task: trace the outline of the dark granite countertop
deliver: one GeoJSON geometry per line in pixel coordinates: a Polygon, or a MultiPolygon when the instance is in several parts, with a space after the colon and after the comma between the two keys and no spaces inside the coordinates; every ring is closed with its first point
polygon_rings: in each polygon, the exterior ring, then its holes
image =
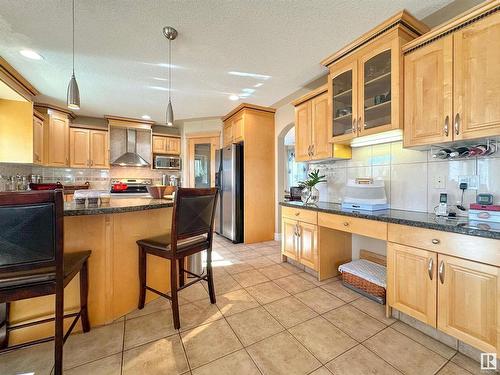
{"type": "Polygon", "coordinates": [[[110,203],[95,207],[90,206],[88,207],[76,205],[74,202],[66,202],[64,205],[64,216],[98,215],[103,214],[123,213],[128,212],[141,211],[169,207],[173,207],[173,201],[166,199],[140,198],[111,198],[110,203]]]}
{"type": "Polygon", "coordinates": [[[475,236],[494,239],[500,239],[500,224],[491,223],[475,222],[469,221],[467,217],[447,218],[437,217],[433,214],[412,211],[398,210],[393,209],[376,211],[349,210],[343,209],[340,204],[324,202],[319,202],[315,205],[303,205],[302,202],[294,201],[279,202],[279,205],[321,212],[330,213],[373,220],[424,228],[475,236]]]}

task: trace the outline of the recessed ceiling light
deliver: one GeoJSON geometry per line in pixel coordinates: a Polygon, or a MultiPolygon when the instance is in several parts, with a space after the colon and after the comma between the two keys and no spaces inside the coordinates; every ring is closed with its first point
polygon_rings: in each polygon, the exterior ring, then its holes
{"type": "Polygon", "coordinates": [[[43,58],[41,55],[36,52],[32,50],[26,49],[24,49],[19,51],[19,53],[23,56],[30,59],[37,60],[42,60],[43,58]]]}
{"type": "Polygon", "coordinates": [[[239,96],[234,94],[233,94],[229,96],[229,99],[233,101],[239,100],[239,96]]]}
{"type": "Polygon", "coordinates": [[[242,92],[249,94],[251,94],[255,92],[257,90],[249,88],[245,88],[241,90],[243,91],[242,92]]]}
{"type": "Polygon", "coordinates": [[[267,75],[252,73],[242,72],[232,71],[231,71],[227,74],[233,75],[245,77],[249,77],[263,80],[267,80],[268,79],[272,77],[268,75],[267,75]]]}
{"type": "Polygon", "coordinates": [[[147,120],[151,120],[151,117],[148,115],[142,115],[142,117],[141,115],[142,119],[147,120]]]}
{"type": "Polygon", "coordinates": [[[263,84],[264,83],[258,83],[253,86],[256,88],[261,87],[263,84]]]}

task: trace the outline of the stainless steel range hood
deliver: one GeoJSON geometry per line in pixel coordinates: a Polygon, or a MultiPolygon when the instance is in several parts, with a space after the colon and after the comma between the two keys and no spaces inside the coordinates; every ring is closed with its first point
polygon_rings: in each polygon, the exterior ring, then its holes
{"type": "Polygon", "coordinates": [[[148,162],[137,153],[137,137],[136,130],[132,129],[126,129],[126,152],[116,159],[111,164],[115,166],[131,166],[140,167],[151,166],[148,162]]]}

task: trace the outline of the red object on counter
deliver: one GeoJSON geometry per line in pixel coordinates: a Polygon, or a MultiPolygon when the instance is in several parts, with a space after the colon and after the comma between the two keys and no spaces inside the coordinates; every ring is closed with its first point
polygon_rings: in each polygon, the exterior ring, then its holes
{"type": "Polygon", "coordinates": [[[470,205],[470,209],[476,210],[489,211],[500,211],[500,205],[483,205],[475,203],[471,203],[470,205]]]}
{"type": "Polygon", "coordinates": [[[49,190],[62,189],[63,187],[63,185],[58,182],[56,183],[30,183],[29,186],[31,190],[38,190],[36,191],[45,190],[49,190]]]}
{"type": "Polygon", "coordinates": [[[112,192],[117,192],[126,190],[128,187],[128,185],[124,183],[117,183],[112,185],[112,192]]]}

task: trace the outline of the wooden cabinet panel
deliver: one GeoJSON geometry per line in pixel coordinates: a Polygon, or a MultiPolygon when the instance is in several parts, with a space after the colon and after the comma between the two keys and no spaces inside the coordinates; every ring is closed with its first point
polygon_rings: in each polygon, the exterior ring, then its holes
{"type": "Polygon", "coordinates": [[[51,113],[49,116],[47,138],[48,143],[46,147],[47,153],[47,166],[69,166],[69,121],[66,115],[60,115],[56,113],[51,113]]]}
{"type": "Polygon", "coordinates": [[[297,226],[297,221],[285,218],[282,218],[282,232],[281,250],[282,254],[294,260],[298,260],[297,247],[297,238],[296,234],[297,226]]]}
{"type": "Polygon", "coordinates": [[[167,137],[167,143],[166,141],[167,149],[167,153],[170,154],[180,155],[181,151],[181,139],[176,137],[167,137]]]}
{"type": "Polygon", "coordinates": [[[43,164],[44,160],[44,124],[43,120],[37,117],[33,117],[33,163],[39,165],[43,164]]]}
{"type": "Polygon", "coordinates": [[[90,132],[88,129],[72,128],[70,130],[70,167],[75,168],[86,168],[90,167],[91,162],[90,157],[90,132]]]}
{"type": "Polygon", "coordinates": [[[325,213],[320,212],[318,215],[318,225],[328,228],[361,235],[382,240],[387,240],[387,223],[374,221],[372,220],[325,213]]]}
{"type": "Polygon", "coordinates": [[[312,99],[312,121],[311,125],[312,131],[312,148],[311,153],[312,155],[311,160],[319,160],[332,157],[332,146],[329,142],[330,113],[328,92],[324,93],[312,99]]]}
{"type": "Polygon", "coordinates": [[[161,136],[154,135],[152,138],[152,152],[155,154],[169,154],[180,155],[181,151],[181,141],[179,137],[175,137],[161,136]]]}
{"type": "Polygon", "coordinates": [[[233,140],[232,141],[236,143],[242,141],[243,141],[244,135],[244,114],[241,114],[237,116],[232,120],[232,136],[233,140]]]}
{"type": "Polygon", "coordinates": [[[449,35],[441,39],[420,48],[406,55],[404,59],[404,81],[405,85],[404,110],[404,147],[416,146],[442,142],[451,141],[453,136],[453,52],[453,36],[449,35]]]}
{"type": "Polygon", "coordinates": [[[299,262],[304,265],[316,271],[318,270],[318,263],[317,226],[315,225],[304,223],[299,223],[298,228],[298,232],[299,236],[298,241],[299,245],[298,248],[298,252],[299,262]]]}
{"type": "Polygon", "coordinates": [[[317,224],[318,213],[314,211],[282,206],[282,216],[293,220],[297,220],[308,223],[313,224],[317,224]]]}
{"type": "Polygon", "coordinates": [[[91,130],[90,133],[89,147],[90,151],[89,159],[90,159],[91,168],[109,168],[109,159],[108,136],[108,132],[102,131],[91,130]]]}
{"type": "Polygon", "coordinates": [[[224,122],[223,131],[223,146],[226,146],[232,143],[233,139],[232,129],[233,131],[232,125],[232,121],[229,119],[228,121],[224,122]]]}
{"type": "Polygon", "coordinates": [[[311,155],[310,154],[312,142],[311,136],[312,132],[311,129],[312,123],[311,102],[307,101],[295,107],[295,161],[308,161],[311,155]]]}
{"type": "Polygon", "coordinates": [[[454,129],[454,139],[459,140],[500,135],[500,108],[499,104],[500,82],[500,49],[497,44],[500,39],[500,13],[497,12],[455,32],[454,36],[454,104],[455,108],[454,129]]]}
{"type": "Polygon", "coordinates": [[[161,153],[166,153],[167,147],[167,141],[166,137],[160,136],[153,136],[152,139],[152,152],[154,153],[163,154],[161,153]]]}
{"type": "Polygon", "coordinates": [[[438,329],[451,335],[485,352],[497,352],[499,348],[500,331],[498,331],[500,316],[498,302],[500,298],[500,268],[486,265],[440,254],[438,258],[439,264],[438,299],[438,329]]]}
{"type": "Polygon", "coordinates": [[[388,243],[387,252],[387,282],[388,302],[390,306],[421,321],[436,328],[436,296],[437,290],[436,279],[437,257],[436,253],[392,243],[388,243]]]}

